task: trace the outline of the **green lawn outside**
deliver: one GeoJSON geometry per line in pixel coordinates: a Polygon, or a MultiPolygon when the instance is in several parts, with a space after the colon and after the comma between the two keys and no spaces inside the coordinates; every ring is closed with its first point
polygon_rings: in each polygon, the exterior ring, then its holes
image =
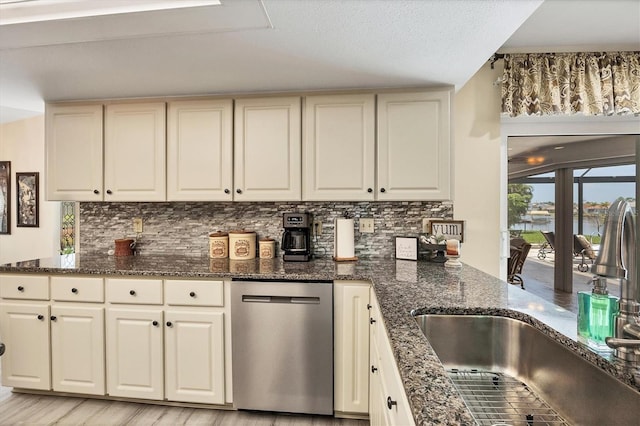
{"type": "MultiPolygon", "coordinates": [[[[540,231],[520,231],[519,236],[525,240],[533,245],[541,245],[546,241],[543,235],[540,231]]],[[[592,244],[599,244],[601,239],[600,235],[596,235],[592,236],[588,235],[586,237],[588,241],[592,244]]]]}

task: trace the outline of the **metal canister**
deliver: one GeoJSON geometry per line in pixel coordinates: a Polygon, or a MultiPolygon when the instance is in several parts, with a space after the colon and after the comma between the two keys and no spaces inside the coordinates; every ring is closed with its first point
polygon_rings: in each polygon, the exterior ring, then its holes
{"type": "Polygon", "coordinates": [[[256,234],[254,231],[238,230],[229,232],[229,258],[232,260],[246,260],[255,259],[256,253],[256,234]]]}
{"type": "Polygon", "coordinates": [[[270,259],[275,257],[275,240],[267,237],[260,239],[259,244],[259,257],[262,259],[270,259]]]}
{"type": "Polygon", "coordinates": [[[225,232],[217,232],[209,235],[209,258],[228,258],[229,249],[228,251],[229,244],[229,235],[225,232]]]}

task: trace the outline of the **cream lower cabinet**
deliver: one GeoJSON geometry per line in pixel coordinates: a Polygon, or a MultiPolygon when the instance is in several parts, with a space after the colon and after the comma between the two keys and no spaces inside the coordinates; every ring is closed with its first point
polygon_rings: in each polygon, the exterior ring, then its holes
{"type": "Polygon", "coordinates": [[[54,391],[101,395],[105,395],[105,356],[104,333],[104,307],[90,307],[64,306],[52,305],[51,310],[51,343],[52,387],[54,391]]]}
{"type": "Polygon", "coordinates": [[[378,304],[372,288],[371,292],[370,343],[370,376],[371,380],[370,405],[370,426],[376,426],[380,425],[389,426],[399,425],[410,426],[415,424],[411,410],[395,360],[391,346],[383,323],[378,304]]]}
{"type": "Polygon", "coordinates": [[[166,399],[173,401],[193,402],[211,404],[225,404],[224,324],[224,312],[192,312],[168,310],[165,313],[165,369],[166,399]]]}
{"type": "Polygon", "coordinates": [[[51,390],[50,350],[49,305],[42,303],[24,304],[2,303],[0,307],[0,336],[6,347],[6,352],[0,359],[2,363],[2,385],[8,387],[47,390],[51,390]]]}
{"type": "Polygon", "coordinates": [[[447,90],[434,91],[378,94],[377,102],[377,201],[448,200],[452,198],[451,133],[450,111],[451,107],[451,91],[447,90]]]}
{"type": "Polygon", "coordinates": [[[369,408],[369,301],[370,283],[354,281],[334,281],[334,409],[337,414],[351,415],[356,414],[367,415],[369,408]]]}

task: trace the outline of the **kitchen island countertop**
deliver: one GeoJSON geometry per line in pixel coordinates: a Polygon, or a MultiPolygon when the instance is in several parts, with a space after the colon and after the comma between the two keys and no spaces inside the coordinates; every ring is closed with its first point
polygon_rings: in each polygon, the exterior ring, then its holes
{"type": "Polygon", "coordinates": [[[149,256],[114,257],[101,254],[80,254],[0,265],[0,273],[77,274],[115,276],[133,275],[138,276],[212,279],[219,278],[301,280],[367,280],[372,282],[408,399],[417,424],[474,424],[473,419],[447,375],[438,358],[413,318],[412,313],[467,314],[504,316],[525,321],[615,377],[640,391],[640,369],[612,359],[611,353],[598,355],[576,341],[576,315],[467,265],[457,270],[451,270],[439,264],[419,261],[397,261],[390,259],[363,259],[356,262],[337,263],[329,259],[316,259],[310,262],[284,262],[280,259],[258,259],[247,261],[235,261],[197,257],[149,256]]]}

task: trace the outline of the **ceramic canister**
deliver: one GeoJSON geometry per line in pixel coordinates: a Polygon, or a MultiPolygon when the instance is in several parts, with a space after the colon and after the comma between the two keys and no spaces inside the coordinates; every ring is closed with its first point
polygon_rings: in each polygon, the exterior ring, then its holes
{"type": "Polygon", "coordinates": [[[275,257],[275,240],[269,237],[260,239],[259,244],[259,257],[262,259],[270,259],[275,257]]]}
{"type": "Polygon", "coordinates": [[[229,258],[232,260],[246,260],[255,259],[256,251],[256,234],[254,231],[238,230],[238,231],[229,231],[229,258]]]}
{"type": "Polygon", "coordinates": [[[229,252],[228,248],[229,244],[229,235],[225,232],[217,232],[209,235],[209,258],[227,258],[229,252]]]}

